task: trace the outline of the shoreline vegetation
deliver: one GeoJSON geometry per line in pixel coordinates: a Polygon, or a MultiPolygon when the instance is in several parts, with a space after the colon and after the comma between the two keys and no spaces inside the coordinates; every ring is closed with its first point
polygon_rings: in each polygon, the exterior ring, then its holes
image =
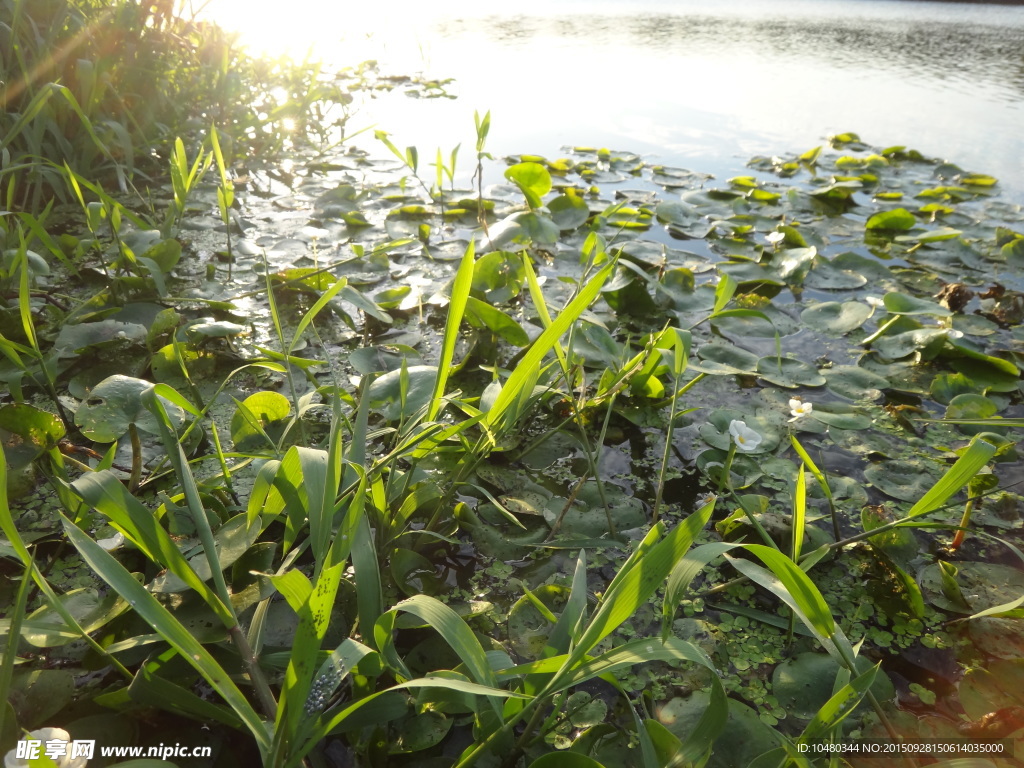
{"type": "MultiPolygon", "coordinates": [[[[795,156],[752,158],[749,173],[724,180],[603,147],[570,147],[563,158],[489,155],[490,113],[475,113],[475,145],[424,152],[375,132],[376,153],[353,147],[345,126],[360,97],[387,91],[444,98],[446,82],[382,75],[371,61],[331,74],[312,62],[253,60],[216,25],[182,19],[172,1],[0,0],[0,571],[0,749],[10,765],[81,765],[80,759],[19,758],[18,741],[58,733],[102,746],[209,745],[212,755],[183,765],[643,768],[830,765],[828,752],[863,739],[985,747],[972,765],[1014,766],[1004,751],[1024,741],[1024,521],[1017,436],[1023,427],[1024,210],[999,195],[999,180],[902,146],[875,147],[850,131],[795,156]]],[[[959,765],[945,753],[888,760],[845,752],[850,765],[959,765]]]]}

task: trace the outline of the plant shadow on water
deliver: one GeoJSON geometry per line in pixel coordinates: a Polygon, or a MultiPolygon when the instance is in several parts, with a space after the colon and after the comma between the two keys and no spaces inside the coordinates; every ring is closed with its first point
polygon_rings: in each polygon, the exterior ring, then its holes
{"type": "Polygon", "coordinates": [[[162,710],[209,725],[223,762],[244,737],[265,765],[603,766],[732,765],[809,765],[805,746],[851,738],[1021,738],[1024,586],[1018,453],[1024,301],[1024,211],[999,194],[998,180],[900,146],[876,147],[847,132],[799,155],[752,158],[747,173],[723,180],[606,148],[571,147],[560,157],[510,156],[499,183],[487,150],[491,116],[476,114],[473,186],[459,187],[458,151],[437,152],[429,173],[420,152],[377,132],[380,154],[295,140],[285,162],[267,167],[212,128],[164,145],[169,179],[153,199],[113,195],[68,163],[61,172],[72,227],[58,237],[41,198],[7,195],[2,272],[3,472],[0,505],[5,575],[4,750],[25,730],[59,724],[76,737],[130,740],[162,710]]]}

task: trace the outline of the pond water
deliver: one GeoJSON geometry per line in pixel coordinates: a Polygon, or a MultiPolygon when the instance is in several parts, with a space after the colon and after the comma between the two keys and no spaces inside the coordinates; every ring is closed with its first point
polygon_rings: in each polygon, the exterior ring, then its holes
{"type": "Polygon", "coordinates": [[[952,160],[969,170],[994,174],[1014,199],[1024,196],[1024,6],[880,0],[738,0],[724,3],[705,0],[643,0],[615,3],[525,0],[496,13],[490,4],[425,9],[423,3],[395,2],[359,6],[292,0],[287,17],[242,0],[213,0],[205,12],[238,31],[253,49],[315,56],[342,66],[375,57],[385,71],[456,78],[449,91],[460,98],[411,102],[405,98],[380,99],[359,115],[349,127],[374,126],[390,132],[399,145],[416,145],[424,156],[435,147],[472,146],[472,110],[492,110],[493,126],[488,147],[494,154],[530,153],[557,155],[565,145],[593,145],[640,152],[650,159],[721,175],[734,175],[752,155],[805,151],[832,133],[852,130],[879,147],[903,143],[931,156],[952,160]]]}

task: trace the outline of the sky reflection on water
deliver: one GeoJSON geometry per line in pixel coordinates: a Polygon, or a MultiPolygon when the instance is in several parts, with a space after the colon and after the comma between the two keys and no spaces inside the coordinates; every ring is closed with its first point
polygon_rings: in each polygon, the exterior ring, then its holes
{"type": "Polygon", "coordinates": [[[897,0],[806,0],[713,2],[684,0],[596,3],[524,0],[498,16],[491,7],[460,8],[458,18],[412,3],[348,6],[291,0],[289,19],[270,18],[272,34],[261,38],[259,7],[248,3],[242,17],[231,17],[231,0],[215,0],[212,8],[229,25],[239,26],[255,47],[303,49],[345,65],[369,57],[380,59],[388,70],[455,78],[456,101],[379,100],[356,123],[372,122],[393,134],[396,143],[417,145],[424,155],[434,147],[472,146],[472,111],[491,109],[494,121],[489,146],[493,152],[558,155],[563,145],[595,145],[639,152],[656,159],[722,175],[736,174],[751,155],[801,152],[820,143],[831,132],[854,131],[876,145],[904,144],[999,177],[1005,190],[1024,198],[1024,7],[897,0]]]}

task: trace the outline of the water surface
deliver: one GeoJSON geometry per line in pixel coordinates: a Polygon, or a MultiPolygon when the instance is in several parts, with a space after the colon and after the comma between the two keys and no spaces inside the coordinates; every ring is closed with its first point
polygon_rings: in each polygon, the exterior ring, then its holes
{"type": "Polygon", "coordinates": [[[498,12],[486,3],[428,10],[409,2],[334,8],[312,0],[291,0],[287,17],[245,2],[242,13],[233,11],[244,0],[213,0],[210,10],[226,24],[240,29],[253,47],[313,53],[339,65],[376,57],[387,70],[456,78],[457,100],[380,99],[352,125],[375,123],[401,144],[413,144],[432,157],[433,147],[472,146],[472,110],[491,110],[494,121],[489,147],[494,152],[557,155],[565,145],[595,145],[637,151],[657,160],[723,175],[738,173],[751,155],[805,151],[832,133],[852,130],[879,147],[902,143],[972,170],[996,175],[1013,197],[1024,199],[1024,6],[879,0],[806,0],[711,2],[704,0],[646,0],[615,3],[525,0],[498,12]]]}

